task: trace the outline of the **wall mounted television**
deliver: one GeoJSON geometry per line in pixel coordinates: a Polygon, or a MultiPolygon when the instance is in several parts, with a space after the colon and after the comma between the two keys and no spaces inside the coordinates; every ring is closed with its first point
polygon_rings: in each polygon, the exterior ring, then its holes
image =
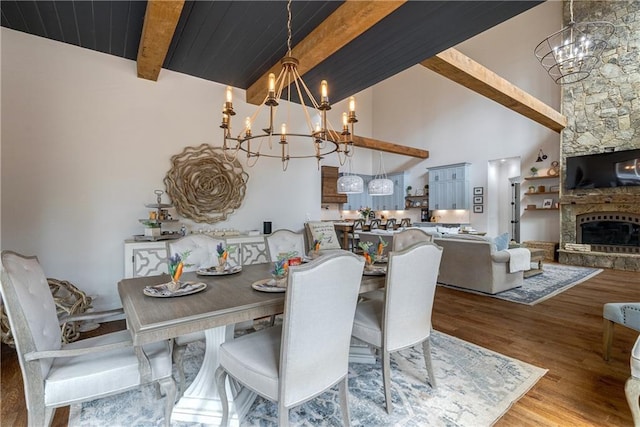
{"type": "Polygon", "coordinates": [[[640,186],[640,149],[631,149],[633,150],[618,151],[571,157],[566,157],[566,170],[565,189],[609,188],[613,187],[630,186],[640,186]]]}

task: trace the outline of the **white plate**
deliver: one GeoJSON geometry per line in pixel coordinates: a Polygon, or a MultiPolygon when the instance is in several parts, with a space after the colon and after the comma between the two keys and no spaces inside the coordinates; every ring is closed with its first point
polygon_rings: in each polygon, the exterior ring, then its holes
{"type": "Polygon", "coordinates": [[[258,291],[265,292],[285,292],[287,288],[277,287],[274,279],[262,279],[251,284],[252,288],[258,291]]]}
{"type": "Polygon", "coordinates": [[[366,267],[363,271],[363,275],[368,276],[382,276],[386,274],[386,267],[377,267],[375,266],[371,269],[367,269],[366,267]]]}
{"type": "Polygon", "coordinates": [[[147,286],[143,289],[143,293],[148,296],[153,297],[159,297],[163,298],[170,297],[178,297],[193,294],[203,290],[208,286],[204,283],[200,282],[181,282],[180,289],[174,292],[169,290],[166,283],[153,286],[147,286]]]}
{"type": "Polygon", "coordinates": [[[243,269],[238,265],[233,267],[227,268],[223,271],[219,272],[213,267],[208,268],[204,269],[198,269],[195,274],[206,276],[220,276],[238,273],[243,269]]]}

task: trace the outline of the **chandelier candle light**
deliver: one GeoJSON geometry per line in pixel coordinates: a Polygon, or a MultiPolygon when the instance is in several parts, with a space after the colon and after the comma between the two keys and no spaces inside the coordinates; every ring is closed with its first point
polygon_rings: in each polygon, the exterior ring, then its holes
{"type": "Polygon", "coordinates": [[[573,0],[570,0],[570,21],[567,26],[549,36],[536,46],[534,53],[541,64],[556,83],[561,85],[578,82],[588,77],[600,58],[607,45],[607,41],[614,32],[615,28],[610,22],[600,21],[575,23],[573,9],[573,0]]]}
{"type": "Polygon", "coordinates": [[[252,116],[246,118],[242,132],[236,138],[231,135],[232,125],[231,118],[236,114],[233,108],[231,87],[227,88],[226,101],[223,105],[221,128],[224,136],[223,148],[225,153],[233,152],[231,157],[234,161],[239,151],[244,151],[247,156],[247,165],[252,168],[260,157],[279,158],[282,162],[283,170],[287,169],[289,160],[293,158],[316,158],[319,170],[321,160],[327,155],[336,152],[342,166],[347,158],[353,156],[353,144],[352,137],[356,120],[355,97],[349,97],[349,111],[342,114],[342,129],[339,133],[333,129],[327,118],[327,113],[331,108],[329,101],[327,80],[322,80],[320,103],[316,100],[302,79],[297,69],[299,61],[291,55],[291,0],[288,1],[287,8],[288,17],[287,22],[287,55],[281,60],[282,68],[278,76],[271,72],[268,77],[268,89],[265,99],[252,116]],[[299,102],[306,121],[308,133],[299,133],[286,121],[282,122],[279,133],[273,128],[277,120],[278,107],[283,99],[284,94],[284,100],[288,101],[286,115],[288,121],[293,100],[299,102]],[[251,129],[264,107],[268,107],[268,125],[259,133],[253,133],[251,129]],[[280,146],[280,151],[274,143],[275,138],[280,146]],[[310,109],[305,103],[306,98],[310,104],[310,109]],[[311,111],[316,121],[313,125],[311,111]]]}

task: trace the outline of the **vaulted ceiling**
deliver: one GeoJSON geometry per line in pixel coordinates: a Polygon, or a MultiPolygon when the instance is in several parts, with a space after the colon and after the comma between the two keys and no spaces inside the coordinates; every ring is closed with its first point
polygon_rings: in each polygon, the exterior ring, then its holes
{"type": "MultiPolygon", "coordinates": [[[[157,80],[163,68],[247,90],[247,102],[261,103],[266,87],[266,75],[271,70],[279,70],[279,61],[287,54],[287,1],[185,1],[181,0],[43,1],[2,0],[1,5],[1,26],[137,61],[139,77],[157,80]]],[[[322,79],[330,81],[332,104],[419,63],[558,132],[566,125],[566,119],[555,111],[457,52],[447,53],[448,49],[473,36],[531,8],[545,0],[395,1],[310,1],[294,0],[291,5],[292,23],[291,44],[294,56],[301,60],[299,70],[310,88],[318,88],[322,79]]],[[[368,138],[355,137],[354,145],[422,158],[428,158],[428,152],[368,138]]]]}
{"type": "MultiPolygon", "coordinates": [[[[447,49],[542,2],[540,1],[424,1],[396,2],[398,6],[372,26],[343,47],[338,49],[305,74],[305,82],[312,88],[318,87],[321,79],[330,80],[332,101],[337,101],[373,85],[447,49]]],[[[185,1],[180,13],[162,67],[167,69],[240,88],[247,89],[286,54],[287,20],[286,1],[185,1]]],[[[115,0],[111,1],[28,1],[2,0],[1,26],[137,61],[148,1],[115,0]]],[[[292,46],[296,45],[346,2],[339,1],[294,1],[291,6],[292,20],[292,46]]],[[[339,33],[363,25],[368,17],[357,13],[370,2],[353,2],[356,6],[352,14],[348,13],[334,30],[339,33]]],[[[331,38],[327,37],[317,41],[321,44],[332,44],[331,38]]],[[[395,2],[379,2],[376,7],[395,2]]]]}

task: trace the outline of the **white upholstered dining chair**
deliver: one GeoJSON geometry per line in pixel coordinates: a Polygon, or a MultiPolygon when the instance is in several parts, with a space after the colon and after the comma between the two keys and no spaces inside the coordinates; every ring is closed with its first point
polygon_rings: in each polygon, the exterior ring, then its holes
{"type": "Polygon", "coordinates": [[[609,361],[613,337],[614,326],[616,323],[640,332],[640,302],[622,302],[620,303],[606,303],[603,307],[603,359],[609,361]]]}
{"type": "Polygon", "coordinates": [[[625,385],[625,394],[631,411],[634,424],[635,427],[640,427],[640,337],[638,337],[631,352],[630,364],[631,374],[625,385]]]}
{"type": "Polygon", "coordinates": [[[295,252],[299,257],[304,257],[306,253],[305,248],[304,235],[301,233],[296,233],[290,230],[284,229],[279,229],[266,237],[266,240],[269,252],[269,257],[271,262],[277,261],[278,255],[281,253],[291,253],[295,252]]]}
{"type": "Polygon", "coordinates": [[[351,332],[364,263],[363,259],[349,252],[340,250],[323,256],[307,264],[291,267],[285,297],[283,324],[258,331],[224,343],[220,346],[219,361],[220,365],[216,372],[216,379],[224,411],[222,426],[227,425],[229,409],[227,403],[225,382],[228,375],[265,398],[278,404],[278,425],[287,426],[290,408],[299,405],[338,384],[343,425],[349,425],[347,373],[351,332]]]}
{"type": "MultiPolygon", "coordinates": [[[[36,257],[26,257],[10,251],[3,251],[1,255],[2,273],[0,288],[15,341],[16,349],[24,383],[25,400],[28,413],[28,426],[49,426],[57,407],[66,406],[74,403],[92,400],[133,389],[142,384],[138,358],[132,344],[130,332],[126,330],[63,344],[55,304],[44,273],[36,257]]],[[[165,408],[165,423],[168,427],[176,393],[175,383],[172,377],[171,347],[167,341],[143,346],[142,350],[149,361],[151,382],[156,382],[166,399],[165,408]]],[[[76,320],[95,319],[98,314],[84,314],[75,316],[76,320]]],[[[102,314],[112,316],[122,310],[113,310],[102,314]]]]}
{"type": "Polygon", "coordinates": [[[430,385],[435,388],[436,382],[432,367],[429,337],[431,333],[431,318],[437,278],[443,249],[432,243],[422,242],[401,251],[392,251],[389,255],[384,299],[371,299],[358,303],[354,320],[353,337],[378,349],[381,357],[386,409],[388,413],[392,413],[391,387],[390,354],[421,343],[430,385]]]}

